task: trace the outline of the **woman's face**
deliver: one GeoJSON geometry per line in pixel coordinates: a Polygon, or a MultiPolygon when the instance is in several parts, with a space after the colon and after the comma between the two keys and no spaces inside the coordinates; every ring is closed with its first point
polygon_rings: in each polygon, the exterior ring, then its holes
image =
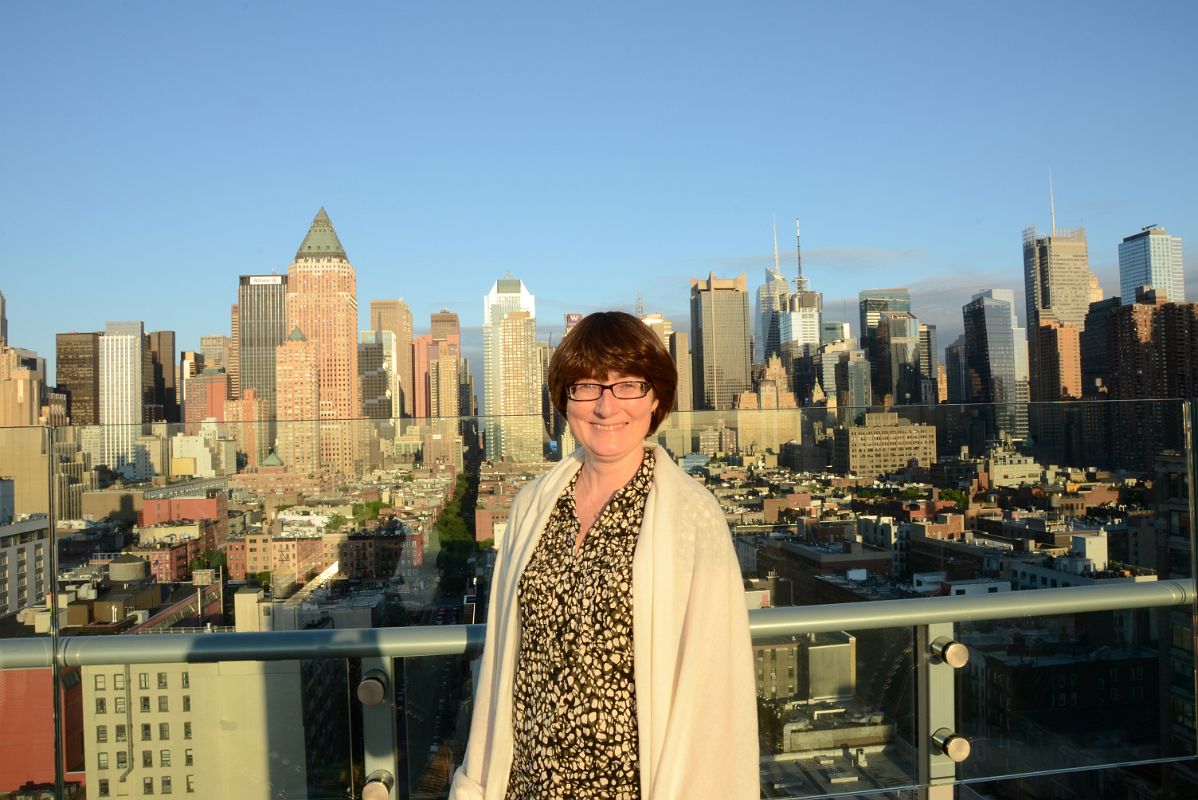
{"type": "MultiPolygon", "coordinates": [[[[640,458],[640,449],[650,427],[652,415],[659,404],[651,389],[644,397],[633,399],[620,399],[615,397],[611,390],[603,390],[599,398],[591,401],[567,400],[566,415],[571,431],[589,459],[600,462],[619,463],[626,459],[640,458]]],[[[596,376],[576,383],[611,384],[644,381],[643,377],[609,371],[605,376],[596,376]]]]}

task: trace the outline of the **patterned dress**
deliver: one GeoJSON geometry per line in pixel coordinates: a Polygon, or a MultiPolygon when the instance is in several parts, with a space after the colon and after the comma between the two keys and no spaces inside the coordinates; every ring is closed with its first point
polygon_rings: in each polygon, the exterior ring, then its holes
{"type": "Polygon", "coordinates": [[[632,563],[655,465],[653,454],[647,451],[636,475],[615,494],[591,527],[578,554],[573,549],[580,527],[574,500],[575,475],[560,497],[519,582],[521,638],[513,695],[514,754],[506,800],[639,800],[639,756],[633,664],[632,563]]]}

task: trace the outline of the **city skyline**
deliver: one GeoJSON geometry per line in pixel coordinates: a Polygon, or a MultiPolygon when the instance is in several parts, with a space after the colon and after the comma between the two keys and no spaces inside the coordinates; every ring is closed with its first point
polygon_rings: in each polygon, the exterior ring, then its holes
{"type": "MultiPolygon", "coordinates": [[[[446,308],[461,315],[464,353],[474,364],[482,345],[477,295],[509,271],[539,296],[538,333],[560,330],[564,312],[634,307],[637,296],[686,332],[689,278],[746,274],[753,293],[772,262],[771,218],[804,220],[804,273],[825,298],[825,318],[854,321],[857,292],[890,285],[910,288],[913,314],[938,328],[942,346],[962,332],[960,307],[983,288],[1013,288],[1023,309],[1020,231],[1049,228],[1048,170],[1053,169],[1057,224],[1087,228],[1091,264],[1108,297],[1119,293],[1118,245],[1151,222],[1185,239],[1196,210],[1194,157],[1184,137],[1194,112],[1181,38],[1198,16],[1186,3],[1164,3],[1154,9],[1160,36],[1143,42],[1125,37],[1126,11],[1113,5],[1032,6],[937,14],[937,25],[881,4],[846,27],[835,9],[776,3],[748,11],[688,7],[688,15],[641,9],[633,26],[621,12],[542,8],[533,23],[487,9],[450,25],[446,10],[369,7],[327,20],[330,57],[298,65],[277,49],[305,31],[309,22],[271,6],[132,10],[113,15],[85,7],[50,24],[47,10],[20,7],[0,34],[10,110],[30,123],[5,131],[16,158],[2,166],[5,268],[0,272],[12,342],[54,361],[56,332],[99,330],[108,319],[142,319],[147,330],[175,329],[179,350],[199,349],[200,336],[227,333],[239,275],[285,273],[298,236],[320,206],[326,207],[358,272],[359,332],[371,328],[365,310],[374,299],[404,297],[421,333],[431,313],[446,308]],[[1146,86],[1177,101],[1169,126],[1143,126],[1111,109],[1146,86]],[[296,106],[324,92],[349,123],[345,130],[290,122],[296,106]],[[1028,104],[1050,94],[1070,96],[1069,108],[1030,130],[1018,123],[1028,104]],[[1026,17],[1034,7],[1037,24],[1055,32],[1053,58],[1034,60],[1041,41],[1026,35],[1026,17]],[[219,28],[228,63],[201,68],[198,51],[219,28]],[[106,58],[115,38],[129,49],[124,59],[106,58]]],[[[794,253],[783,247],[782,273],[795,278],[794,253]]]]}

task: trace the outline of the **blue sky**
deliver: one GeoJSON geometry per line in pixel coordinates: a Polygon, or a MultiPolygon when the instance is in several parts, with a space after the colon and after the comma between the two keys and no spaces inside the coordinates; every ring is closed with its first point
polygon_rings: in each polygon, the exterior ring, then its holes
{"type": "Polygon", "coordinates": [[[831,2],[685,3],[9,3],[0,26],[0,288],[8,300],[10,340],[52,358],[56,331],[101,329],[106,320],[143,319],[148,329],[175,329],[181,350],[197,348],[200,335],[226,332],[239,274],[286,269],[318,208],[325,206],[357,271],[362,328],[371,298],[405,297],[421,330],[441,306],[459,312],[468,337],[481,322],[481,297],[508,270],[536,294],[541,327],[558,327],[565,311],[634,307],[636,295],[686,328],[690,276],[747,274],[755,288],[772,258],[771,217],[776,214],[785,273],[794,277],[793,218],[802,218],[805,269],[831,317],[855,318],[859,289],[907,285],[916,315],[940,326],[941,347],[961,330],[960,308],[978,288],[1022,287],[1020,239],[1024,226],[1049,227],[1047,172],[1053,171],[1058,225],[1088,227],[1091,263],[1109,294],[1117,293],[1117,243],[1152,222],[1186,238],[1188,274],[1196,274],[1198,186],[1194,149],[1198,4],[1059,2],[951,3],[831,2]]]}

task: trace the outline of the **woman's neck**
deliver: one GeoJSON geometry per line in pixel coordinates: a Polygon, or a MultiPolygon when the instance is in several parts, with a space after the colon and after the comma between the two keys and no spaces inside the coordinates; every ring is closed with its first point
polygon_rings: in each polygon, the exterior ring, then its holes
{"type": "Polygon", "coordinates": [[[581,470],[583,478],[591,489],[608,497],[627,484],[636,473],[644,458],[644,448],[639,448],[626,458],[616,462],[606,462],[585,455],[581,470]]]}

